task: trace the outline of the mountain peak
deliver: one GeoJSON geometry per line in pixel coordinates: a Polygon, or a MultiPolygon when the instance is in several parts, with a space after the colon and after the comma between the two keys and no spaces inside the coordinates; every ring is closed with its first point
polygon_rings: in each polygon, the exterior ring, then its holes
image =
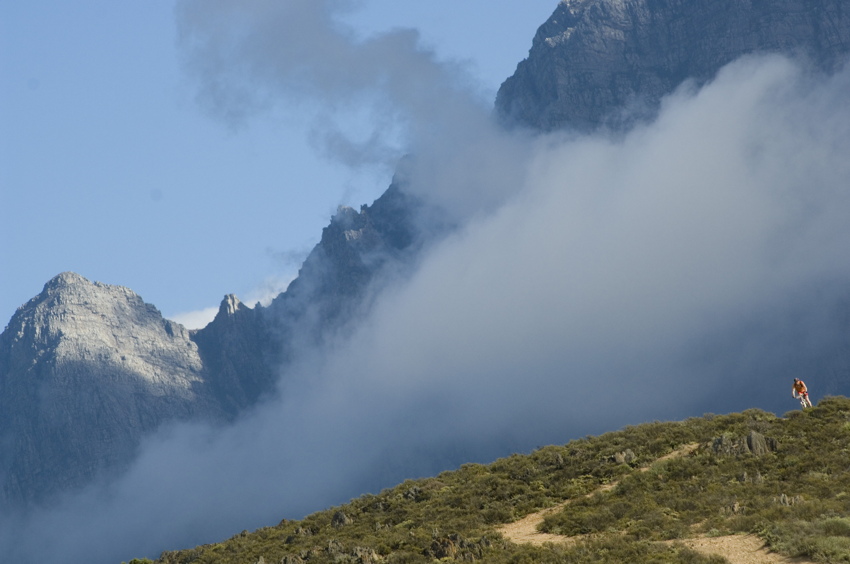
{"type": "Polygon", "coordinates": [[[637,122],[654,116],[662,98],[688,79],[701,83],[711,80],[720,68],[742,56],[757,53],[781,53],[787,56],[803,57],[823,71],[832,72],[841,66],[850,50],[850,14],[843,0],[824,0],[815,6],[806,0],[789,0],[782,2],[739,2],[735,0],[719,0],[708,2],[633,0],[562,0],[552,15],[538,30],[527,59],[519,63],[515,73],[502,84],[496,99],[496,108],[504,120],[544,130],[570,128],[583,131],[604,127],[622,130],[637,122]]]}
{"type": "Polygon", "coordinates": [[[163,421],[190,418],[196,413],[211,414],[216,410],[203,387],[203,368],[196,345],[185,328],[164,319],[158,310],[129,289],[91,281],[73,272],[64,272],[49,281],[42,292],[18,310],[0,337],[0,439],[6,447],[0,458],[0,476],[18,476],[14,482],[6,482],[0,490],[0,505],[9,505],[57,493],[65,487],[81,485],[89,479],[93,466],[117,467],[131,458],[134,445],[163,421]],[[97,413],[97,418],[80,418],[84,413],[97,413]],[[55,436],[62,436],[61,446],[54,445],[55,436]]]}
{"type": "Polygon", "coordinates": [[[66,271],[57,275],[46,283],[46,286],[53,287],[61,287],[83,283],[90,283],[90,281],[75,272],[66,271]]]}
{"type": "Polygon", "coordinates": [[[41,294],[32,299],[25,307],[41,301],[51,296],[73,293],[91,293],[95,291],[95,287],[100,283],[95,283],[74,272],[67,271],[59,274],[48,281],[44,286],[41,294]]]}
{"type": "MultiPolygon", "coordinates": [[[[95,310],[104,308],[111,309],[117,307],[140,307],[144,309],[151,309],[158,314],[158,310],[149,304],[145,304],[137,294],[128,288],[121,286],[116,286],[92,281],[75,272],[67,271],[55,276],[46,283],[41,293],[26,304],[21,309],[26,311],[42,309],[49,305],[61,305],[72,309],[79,308],[95,310]]],[[[108,313],[105,309],[102,313],[108,313]]]]}
{"type": "Polygon", "coordinates": [[[231,316],[235,314],[240,310],[246,307],[235,294],[228,294],[223,299],[219,308],[218,316],[231,316]]]}

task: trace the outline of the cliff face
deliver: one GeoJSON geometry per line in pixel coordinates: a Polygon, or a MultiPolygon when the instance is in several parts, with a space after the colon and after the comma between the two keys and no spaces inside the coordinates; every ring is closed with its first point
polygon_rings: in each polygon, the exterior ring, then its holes
{"type": "Polygon", "coordinates": [[[745,54],[773,52],[808,58],[821,70],[830,71],[843,64],[850,50],[850,6],[841,0],[715,0],[709,2],[689,0],[562,0],[553,14],[538,30],[527,59],[519,64],[515,73],[502,84],[496,100],[497,111],[506,121],[548,131],[565,127],[585,132],[603,125],[616,129],[624,128],[635,121],[653,116],[660,100],[687,79],[703,82],[712,78],[721,67],[745,54]]]}
{"type": "Polygon", "coordinates": [[[203,369],[197,348],[184,327],[164,319],[157,310],[127,288],[94,283],[72,273],[63,273],[48,282],[41,293],[17,311],[0,338],[0,499],[10,503],[47,497],[68,487],[79,485],[103,467],[119,467],[131,458],[139,439],[165,421],[192,417],[217,418],[222,413],[204,386],[203,369]]]}
{"type": "Polygon", "coordinates": [[[192,342],[197,345],[200,361],[203,366],[205,384],[222,409],[230,416],[236,415],[239,411],[253,404],[261,397],[272,390],[278,365],[275,353],[277,345],[264,319],[261,308],[252,309],[241,303],[235,295],[227,295],[224,299],[214,320],[202,330],[190,333],[192,342]]]}

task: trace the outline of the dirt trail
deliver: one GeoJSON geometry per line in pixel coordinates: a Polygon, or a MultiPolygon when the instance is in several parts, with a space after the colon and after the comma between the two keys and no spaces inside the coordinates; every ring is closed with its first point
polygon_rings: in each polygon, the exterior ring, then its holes
{"type": "MultiPolygon", "coordinates": [[[[788,558],[768,551],[762,540],[753,535],[733,535],[714,537],[700,537],[675,541],[704,554],[716,554],[724,557],[732,564],[815,564],[810,560],[788,558]]],[[[497,531],[513,543],[541,545],[545,543],[567,544],[576,542],[581,537],[568,537],[540,532],[538,528],[546,517],[561,510],[571,502],[569,500],[560,504],[529,515],[517,521],[503,525],[497,531]]],[[[656,460],[653,465],[670,459],[688,455],[698,448],[698,444],[688,444],[656,460]]],[[[618,481],[604,485],[588,495],[611,490],[617,486],[618,481]]],[[[646,471],[653,466],[641,467],[639,471],[646,471]]]]}
{"type": "MultiPolygon", "coordinates": [[[[503,525],[498,530],[504,537],[518,544],[526,543],[541,545],[547,542],[563,543],[576,541],[574,537],[565,537],[561,535],[555,535],[538,531],[539,526],[547,516],[559,511],[569,504],[571,499],[560,504],[529,515],[517,521],[503,525]]],[[[656,460],[654,464],[667,460],[687,455],[695,450],[699,445],[695,443],[686,445],[656,460]]],[[[616,487],[619,482],[615,481],[601,486],[586,496],[591,496],[598,492],[610,491],[616,487]]],[[[652,466],[641,467],[639,471],[646,471],[652,466]]]]}
{"type": "Polygon", "coordinates": [[[676,541],[704,554],[713,554],[725,557],[731,564],[816,564],[812,560],[786,557],[769,551],[763,540],[754,535],[729,535],[731,536],[708,537],[701,537],[676,541]]]}

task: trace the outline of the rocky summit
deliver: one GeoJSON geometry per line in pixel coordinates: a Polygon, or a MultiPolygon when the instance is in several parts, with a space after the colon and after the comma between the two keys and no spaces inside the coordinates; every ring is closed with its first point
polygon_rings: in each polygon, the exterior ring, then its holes
{"type": "Polygon", "coordinates": [[[528,56],[502,85],[496,99],[496,108],[505,121],[547,131],[566,128],[587,132],[603,125],[614,130],[625,128],[637,120],[653,117],[661,99],[689,79],[699,84],[711,79],[720,68],[745,54],[776,53],[808,59],[826,73],[844,64],[850,51],[850,6],[843,0],[562,0],[548,21],[539,28],[528,56]]]}
{"type": "Polygon", "coordinates": [[[164,421],[198,416],[215,417],[222,414],[203,383],[203,368],[197,347],[183,326],[164,319],[158,310],[127,288],[91,282],[74,273],[62,273],[47,283],[42,292],[18,310],[0,338],[0,475],[3,479],[0,499],[8,503],[47,496],[83,482],[98,468],[115,467],[130,459],[139,440],[164,421]]]}

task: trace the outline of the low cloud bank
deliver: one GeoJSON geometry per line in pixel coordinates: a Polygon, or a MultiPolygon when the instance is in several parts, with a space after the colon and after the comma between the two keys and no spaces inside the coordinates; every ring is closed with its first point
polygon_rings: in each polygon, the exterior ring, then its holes
{"type": "MultiPolygon", "coordinates": [[[[815,397],[847,391],[846,360],[835,353],[845,346],[850,274],[845,250],[850,244],[850,110],[844,101],[850,72],[827,78],[810,75],[789,60],[771,57],[743,59],[722,70],[716,81],[697,91],[685,88],[668,98],[658,120],[615,141],[600,135],[579,139],[550,136],[534,140],[530,151],[498,155],[525,174],[498,206],[470,212],[460,230],[431,249],[412,276],[389,287],[351,339],[309,356],[281,382],[281,396],[228,428],[176,427],[148,441],[132,469],[118,481],[71,496],[57,507],[37,510],[2,528],[2,551],[20,562],[114,562],[224,538],[238,532],[296,517],[414,477],[634,423],[758,407],[780,412],[796,408],[790,398],[790,377],[800,375],[810,383],[815,397]]],[[[461,172],[473,184],[473,172],[461,172]]]]}
{"type": "Polygon", "coordinates": [[[418,49],[406,32],[357,43],[334,31],[333,2],[254,2],[251,22],[228,1],[181,2],[200,50],[193,51],[207,94],[232,118],[307,90],[332,107],[345,88],[372,101],[384,100],[404,124],[404,142],[418,157],[408,173],[411,190],[454,213],[461,228],[430,248],[411,275],[388,286],[352,336],[327,350],[307,352],[280,382],[281,394],[229,427],[178,426],[148,440],[130,470],[118,480],[73,494],[54,507],[32,509],[26,516],[0,516],[0,551],[12,562],[117,562],[202,543],[312,512],[417,476],[649,420],[670,419],[756,407],[779,412],[793,409],[789,378],[802,375],[816,399],[826,393],[846,393],[848,360],[836,352],[846,348],[850,265],[845,259],[850,237],[850,108],[846,103],[850,72],[830,78],[809,75],[803,67],[781,57],[746,58],[726,67],[714,82],[698,90],[687,86],[665,100],[659,119],[616,140],[602,135],[528,137],[500,132],[473,98],[465,98],[455,76],[418,49]],[[283,62],[282,52],[304,48],[304,65],[283,62]],[[362,72],[330,73],[343,63],[362,72]],[[232,42],[243,27],[257,32],[232,42]],[[370,65],[393,70],[369,76],[370,65]]]}

